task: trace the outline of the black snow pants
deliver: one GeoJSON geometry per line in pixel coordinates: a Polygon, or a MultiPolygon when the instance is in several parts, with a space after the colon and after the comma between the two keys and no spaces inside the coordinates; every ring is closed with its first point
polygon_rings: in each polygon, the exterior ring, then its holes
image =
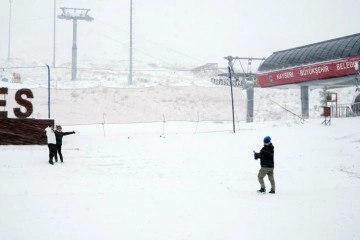
{"type": "Polygon", "coordinates": [[[53,159],[56,154],[56,144],[48,144],[49,152],[49,163],[53,163],[53,159]]]}
{"type": "Polygon", "coordinates": [[[55,159],[56,163],[58,161],[58,157],[57,155],[59,154],[61,162],[63,162],[63,158],[61,150],[62,146],[62,144],[56,144],[56,148],[55,159]]]}

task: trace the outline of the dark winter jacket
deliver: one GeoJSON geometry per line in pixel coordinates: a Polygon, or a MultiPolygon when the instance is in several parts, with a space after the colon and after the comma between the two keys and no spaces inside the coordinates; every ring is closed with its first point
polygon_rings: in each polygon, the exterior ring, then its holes
{"type": "Polygon", "coordinates": [[[264,146],[258,154],[258,158],[260,158],[260,163],[261,167],[268,168],[274,168],[274,147],[271,142],[267,145],[264,145],[264,146]]]}
{"type": "Polygon", "coordinates": [[[76,133],[74,131],[70,132],[64,132],[56,130],[55,129],[56,143],[58,145],[62,145],[62,140],[63,136],[72,134],[76,133]]]}

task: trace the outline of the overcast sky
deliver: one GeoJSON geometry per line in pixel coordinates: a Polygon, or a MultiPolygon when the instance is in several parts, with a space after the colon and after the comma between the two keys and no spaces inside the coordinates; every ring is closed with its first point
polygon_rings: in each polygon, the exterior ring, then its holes
{"type": "MultiPolygon", "coordinates": [[[[134,61],[139,62],[147,62],[177,64],[200,64],[210,62],[225,64],[224,56],[230,55],[244,57],[269,57],[272,52],[357,33],[360,31],[360,0],[303,0],[299,1],[287,0],[169,0],[133,0],[134,42],[134,61]]],[[[100,64],[108,60],[128,62],[129,56],[129,1],[109,0],[57,0],[57,14],[61,14],[60,7],[91,8],[89,14],[96,19],[92,22],[79,21],[78,32],[78,46],[79,62],[93,61],[100,64]]],[[[13,0],[12,7],[11,42],[11,58],[19,58],[51,64],[53,53],[53,22],[54,0],[13,0]]],[[[57,19],[56,28],[56,57],[59,64],[71,61],[72,25],[70,21],[57,19]]],[[[0,0],[0,60],[7,60],[8,51],[9,0],[0,0]]]]}

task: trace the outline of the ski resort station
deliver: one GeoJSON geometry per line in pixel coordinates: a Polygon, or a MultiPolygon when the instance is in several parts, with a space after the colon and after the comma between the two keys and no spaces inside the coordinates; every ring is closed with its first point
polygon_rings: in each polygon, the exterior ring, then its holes
{"type": "Polygon", "coordinates": [[[290,88],[299,87],[301,92],[301,117],[305,119],[309,117],[309,88],[323,88],[326,92],[323,116],[328,117],[354,116],[360,114],[360,94],[359,90],[360,78],[359,72],[360,52],[360,33],[351,35],[280,51],[275,52],[267,58],[250,58],[226,57],[229,62],[229,68],[235,80],[229,81],[229,74],[219,74],[223,78],[212,79],[212,83],[223,85],[230,85],[243,88],[247,90],[247,122],[253,122],[254,94],[254,87],[269,88],[267,87],[280,88],[290,88]],[[338,104],[338,97],[336,93],[329,91],[330,89],[355,86],[356,93],[351,104],[344,105],[338,104]],[[247,59],[250,66],[252,60],[261,60],[257,73],[246,72],[241,64],[242,73],[235,73],[233,66],[236,60],[240,60],[247,59]]]}
{"type": "MultiPolygon", "coordinates": [[[[328,89],[342,87],[347,87],[354,86],[358,89],[360,81],[359,74],[360,48],[360,33],[348,36],[342,37],[312,44],[276,52],[275,52],[263,62],[259,68],[256,76],[258,86],[263,87],[281,87],[291,84],[300,86],[302,109],[302,116],[307,119],[309,115],[309,87],[320,87],[328,89]]],[[[358,113],[360,105],[360,94],[357,94],[351,107],[348,111],[358,113]]],[[[330,102],[337,102],[337,95],[329,93],[327,100],[330,102]]],[[[335,109],[338,114],[348,109],[335,109]]]]}

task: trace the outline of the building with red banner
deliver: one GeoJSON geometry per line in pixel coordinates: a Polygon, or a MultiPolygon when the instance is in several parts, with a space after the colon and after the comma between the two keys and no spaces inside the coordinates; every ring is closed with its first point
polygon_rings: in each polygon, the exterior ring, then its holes
{"type": "Polygon", "coordinates": [[[270,87],[299,86],[301,90],[302,110],[302,116],[307,119],[309,115],[309,87],[315,86],[332,88],[353,86],[357,84],[355,78],[358,73],[358,64],[360,60],[360,33],[356,34],[298,47],[276,52],[275,52],[264,61],[259,68],[256,77],[258,87],[270,87]]]}

